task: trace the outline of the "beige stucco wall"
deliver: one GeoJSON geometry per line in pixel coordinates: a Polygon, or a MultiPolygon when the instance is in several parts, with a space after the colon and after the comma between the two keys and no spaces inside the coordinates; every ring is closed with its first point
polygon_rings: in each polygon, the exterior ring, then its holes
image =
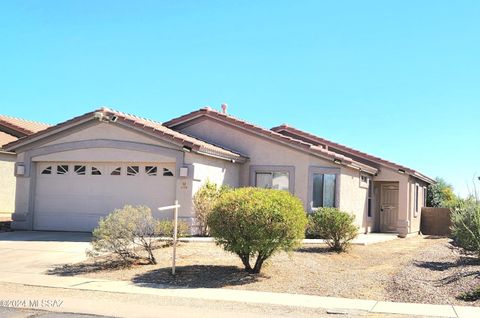
{"type": "Polygon", "coordinates": [[[415,178],[411,177],[409,180],[409,199],[410,197],[409,206],[409,214],[410,226],[409,233],[417,233],[420,231],[421,213],[423,207],[425,207],[424,200],[424,195],[426,191],[427,184],[424,182],[415,178]],[[418,183],[419,188],[418,199],[418,213],[415,213],[415,188],[418,183]]]}
{"type": "Polygon", "coordinates": [[[14,175],[15,155],[6,153],[0,153],[0,213],[4,214],[8,214],[13,213],[15,204],[15,199],[16,179],[14,175]]]}
{"type": "Polygon", "coordinates": [[[360,186],[360,173],[357,171],[346,167],[342,167],[341,174],[340,190],[341,194],[340,203],[340,209],[344,211],[349,211],[355,215],[355,220],[362,233],[371,231],[371,219],[367,218],[367,193],[368,189],[360,186]]]}
{"type": "Polygon", "coordinates": [[[251,186],[250,166],[294,166],[294,194],[304,202],[304,207],[308,211],[309,188],[309,167],[316,167],[341,169],[341,173],[339,178],[340,196],[338,200],[340,208],[355,215],[361,232],[365,231],[365,225],[364,217],[366,210],[366,189],[360,188],[359,177],[359,171],[336,164],[332,161],[314,156],[294,149],[290,147],[231,126],[208,119],[180,129],[181,131],[247,155],[250,159],[239,168],[240,186],[251,186]]]}

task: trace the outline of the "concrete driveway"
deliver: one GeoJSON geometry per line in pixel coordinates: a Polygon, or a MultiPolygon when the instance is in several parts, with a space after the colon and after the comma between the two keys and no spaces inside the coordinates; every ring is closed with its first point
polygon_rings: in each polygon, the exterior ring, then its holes
{"type": "Polygon", "coordinates": [[[0,233],[0,275],[6,275],[9,273],[42,274],[51,268],[62,264],[79,262],[86,259],[85,251],[89,248],[89,243],[91,239],[91,234],[86,233],[52,232],[30,231],[15,231],[13,232],[4,232],[0,233]]]}

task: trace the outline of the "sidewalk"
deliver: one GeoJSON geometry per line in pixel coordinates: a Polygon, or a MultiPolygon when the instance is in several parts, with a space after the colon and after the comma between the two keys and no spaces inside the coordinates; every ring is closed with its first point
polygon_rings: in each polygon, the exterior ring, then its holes
{"type": "Polygon", "coordinates": [[[386,302],[382,301],[351,299],[294,294],[263,292],[240,290],[205,288],[170,288],[156,284],[137,285],[127,281],[114,281],[76,277],[62,277],[38,274],[21,274],[12,272],[0,278],[0,282],[21,284],[25,285],[47,287],[108,292],[112,293],[133,294],[154,295],[166,297],[176,297],[209,300],[276,305],[311,308],[319,308],[331,310],[360,310],[375,313],[401,314],[415,316],[427,316],[461,318],[475,318],[480,317],[480,308],[476,307],[403,303],[386,302]]]}

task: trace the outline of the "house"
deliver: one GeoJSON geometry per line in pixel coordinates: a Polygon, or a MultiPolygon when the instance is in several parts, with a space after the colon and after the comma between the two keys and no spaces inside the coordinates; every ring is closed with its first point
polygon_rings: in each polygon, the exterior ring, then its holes
{"type": "Polygon", "coordinates": [[[15,186],[14,166],[16,158],[16,154],[12,152],[4,151],[3,146],[9,143],[47,128],[49,125],[17,118],[4,115],[0,115],[0,216],[7,215],[9,216],[14,211],[15,199],[15,186]]]}
{"type": "Polygon", "coordinates": [[[402,236],[419,232],[421,208],[424,204],[425,189],[433,180],[416,171],[329,141],[285,125],[267,129],[243,121],[227,114],[225,105],[221,112],[208,108],[203,108],[163,123],[153,121],[106,108],[102,108],[72,119],[7,145],[5,150],[16,152],[17,197],[13,227],[19,229],[79,231],[91,231],[96,225],[99,218],[126,204],[145,204],[151,208],[157,218],[168,218],[172,216],[156,211],[158,206],[171,205],[176,198],[181,206],[179,216],[192,225],[196,223],[191,199],[201,185],[208,179],[219,184],[265,187],[289,191],[300,198],[309,212],[323,206],[334,206],[354,214],[361,232],[395,232],[402,236]]]}

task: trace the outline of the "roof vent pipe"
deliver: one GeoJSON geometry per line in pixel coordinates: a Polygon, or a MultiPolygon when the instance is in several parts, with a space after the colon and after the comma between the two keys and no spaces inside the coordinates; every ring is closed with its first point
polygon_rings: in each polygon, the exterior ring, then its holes
{"type": "Polygon", "coordinates": [[[227,114],[227,111],[228,105],[224,103],[222,104],[221,105],[222,113],[225,114],[227,114]]]}

